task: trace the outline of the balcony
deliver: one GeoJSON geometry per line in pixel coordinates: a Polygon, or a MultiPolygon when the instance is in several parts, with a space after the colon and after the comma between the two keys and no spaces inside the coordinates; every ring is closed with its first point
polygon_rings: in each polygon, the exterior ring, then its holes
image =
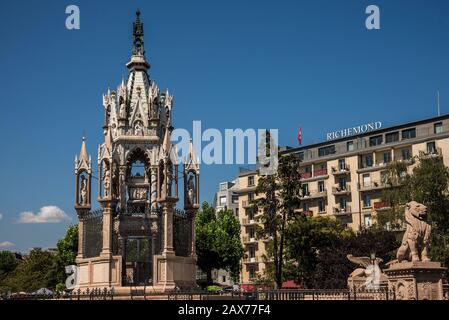
{"type": "Polygon", "coordinates": [[[374,205],[374,210],[377,211],[381,211],[390,210],[391,208],[390,204],[387,202],[375,202],[374,205]]]}
{"type": "Polygon", "coordinates": [[[440,148],[436,148],[432,150],[423,151],[419,151],[419,158],[424,159],[434,158],[438,158],[442,157],[442,149],[440,148]]]}
{"type": "Polygon", "coordinates": [[[342,207],[339,205],[333,208],[333,214],[337,216],[341,216],[348,215],[352,212],[351,207],[352,206],[348,206],[342,207]]]}
{"type": "Polygon", "coordinates": [[[250,258],[246,258],[244,261],[245,264],[254,264],[259,262],[259,259],[256,257],[248,257],[250,258]]]}
{"type": "Polygon", "coordinates": [[[344,164],[346,165],[336,167],[332,167],[332,173],[334,176],[341,175],[345,175],[350,174],[350,169],[349,165],[344,164]]]}
{"type": "Polygon", "coordinates": [[[347,186],[337,186],[332,188],[332,194],[335,195],[346,195],[351,193],[351,186],[349,185],[345,185],[347,186]]]}
{"type": "Polygon", "coordinates": [[[356,171],[359,173],[364,173],[385,169],[388,164],[389,163],[381,162],[379,163],[375,163],[371,165],[362,164],[360,167],[361,168],[356,171]]]}
{"type": "Polygon", "coordinates": [[[317,190],[312,190],[314,191],[301,192],[300,199],[302,200],[315,199],[319,198],[323,198],[327,197],[327,191],[325,190],[321,191],[317,190]]]}
{"type": "Polygon", "coordinates": [[[374,181],[371,181],[367,182],[359,183],[358,186],[359,191],[367,191],[378,190],[386,188],[387,186],[385,183],[381,182],[374,181]]]}
{"type": "Polygon", "coordinates": [[[311,172],[306,172],[300,173],[302,183],[303,182],[307,182],[316,180],[320,179],[324,179],[328,177],[328,172],[326,168],[323,169],[315,170],[313,174],[313,176],[311,172]]]}
{"type": "Polygon", "coordinates": [[[295,208],[294,213],[298,214],[302,214],[308,217],[312,217],[313,216],[313,212],[312,210],[296,209],[295,208]]]}
{"type": "Polygon", "coordinates": [[[257,244],[258,242],[256,238],[254,237],[253,237],[246,236],[242,237],[242,242],[246,245],[257,244]]]}
{"type": "Polygon", "coordinates": [[[250,219],[248,219],[244,218],[243,220],[242,218],[242,225],[247,226],[249,226],[257,224],[257,222],[254,218],[250,219]]]}

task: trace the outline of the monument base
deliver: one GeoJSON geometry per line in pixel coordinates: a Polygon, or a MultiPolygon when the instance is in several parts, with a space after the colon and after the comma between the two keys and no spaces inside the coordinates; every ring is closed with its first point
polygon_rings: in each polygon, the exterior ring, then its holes
{"type": "Polygon", "coordinates": [[[446,269],[438,262],[424,262],[418,261],[416,262],[404,262],[392,264],[389,268],[384,271],[388,279],[388,288],[395,291],[397,301],[398,300],[443,300],[443,285],[442,281],[443,273],[446,269]]]}

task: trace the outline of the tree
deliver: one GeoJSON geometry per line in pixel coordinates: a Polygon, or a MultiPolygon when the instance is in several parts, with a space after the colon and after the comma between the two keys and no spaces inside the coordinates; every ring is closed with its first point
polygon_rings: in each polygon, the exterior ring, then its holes
{"type": "Polygon", "coordinates": [[[273,274],[276,287],[281,289],[283,280],[283,267],[285,262],[284,255],[285,235],[287,226],[295,215],[295,210],[299,208],[301,187],[299,171],[299,158],[293,154],[280,157],[277,173],[272,175],[261,176],[255,191],[259,197],[253,201],[253,209],[256,213],[260,213],[257,218],[261,223],[261,227],[257,229],[257,233],[258,237],[271,239],[271,251],[273,258],[273,274]]]}
{"type": "MultiPolygon", "coordinates": [[[[290,278],[293,278],[299,284],[308,288],[320,288],[322,284],[317,284],[316,277],[316,272],[318,264],[323,262],[319,257],[326,253],[329,248],[331,253],[336,249],[334,248],[342,245],[345,240],[354,235],[348,228],[335,219],[323,217],[310,217],[298,216],[289,224],[286,234],[286,247],[287,257],[295,263],[289,265],[287,272],[290,278]]],[[[332,267],[337,267],[340,259],[334,259],[326,262],[332,267]]],[[[328,267],[322,266],[323,270],[328,267]]]]}
{"type": "Polygon", "coordinates": [[[0,292],[2,287],[5,287],[5,280],[8,276],[9,274],[13,272],[19,263],[19,262],[16,258],[16,257],[13,252],[7,251],[0,251],[0,292]]]}
{"type": "Polygon", "coordinates": [[[57,272],[56,255],[48,251],[44,251],[39,248],[33,248],[30,252],[24,259],[15,269],[14,271],[9,274],[5,281],[5,285],[13,291],[21,291],[30,292],[44,287],[47,288],[54,288],[57,282],[57,272]]]}
{"type": "Polygon", "coordinates": [[[59,283],[64,283],[67,276],[65,271],[65,267],[70,265],[74,265],[76,257],[78,250],[78,224],[74,225],[70,225],[67,230],[65,236],[57,242],[57,257],[58,275],[58,279],[59,283]]]}
{"type": "Polygon", "coordinates": [[[382,200],[391,203],[391,210],[378,215],[378,220],[381,226],[387,223],[397,227],[401,226],[404,213],[404,207],[406,203],[412,200],[422,203],[428,207],[428,220],[432,224],[431,243],[431,258],[436,261],[441,261],[447,266],[449,263],[449,199],[448,191],[449,187],[449,169],[443,163],[442,158],[436,157],[427,158],[425,157],[420,157],[417,164],[410,175],[406,174],[407,166],[403,163],[394,163],[389,166],[388,174],[390,183],[394,187],[386,189],[382,194],[382,200]]]}
{"type": "Polygon", "coordinates": [[[197,264],[207,275],[207,284],[212,284],[212,269],[225,269],[229,271],[233,274],[234,278],[239,274],[240,262],[243,256],[243,250],[240,239],[240,226],[239,222],[231,210],[221,211],[217,214],[212,206],[204,202],[201,209],[196,216],[196,242],[197,264]]]}

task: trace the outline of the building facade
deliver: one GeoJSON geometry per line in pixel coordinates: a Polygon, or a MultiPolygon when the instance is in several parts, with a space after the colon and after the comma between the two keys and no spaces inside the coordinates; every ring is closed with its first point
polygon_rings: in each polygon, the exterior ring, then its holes
{"type": "Polygon", "coordinates": [[[216,212],[223,210],[232,210],[236,216],[238,216],[238,212],[239,204],[238,206],[239,195],[235,192],[236,186],[236,181],[227,181],[219,183],[219,189],[215,195],[214,204],[216,212]]]}
{"type": "Polygon", "coordinates": [[[98,201],[102,209],[91,211],[91,199],[92,161],[88,154],[84,138],[79,156],[75,160],[75,207],[79,220],[79,246],[76,261],[78,267],[77,282],[79,287],[113,287],[118,291],[130,292],[124,287],[145,285],[156,291],[164,291],[179,287],[196,287],[195,218],[199,205],[199,167],[191,142],[189,156],[184,161],[178,178],[178,161],[175,150],[171,142],[171,133],[173,129],[173,97],[166,91],[161,91],[148,74],[150,66],[145,56],[143,33],[143,24],[140,20],[140,12],[137,12],[133,28],[133,47],[130,61],[126,65],[129,71],[127,80],[122,80],[116,91],[108,91],[103,97],[103,105],[105,114],[103,126],[104,142],[98,147],[98,201]],[[184,210],[177,209],[179,181],[184,181],[184,210]]]}
{"type": "MultiPolygon", "coordinates": [[[[280,155],[295,154],[301,159],[300,167],[302,190],[302,206],[297,210],[310,216],[322,216],[333,217],[355,230],[371,226],[375,221],[376,213],[389,209],[388,204],[381,201],[382,190],[386,187],[386,173],[387,165],[394,161],[404,162],[408,167],[409,174],[417,164],[416,159],[426,157],[438,157],[449,167],[449,114],[428,119],[407,123],[360,134],[296,148],[280,148],[280,155]]],[[[269,260],[265,259],[268,240],[258,240],[255,234],[255,227],[258,223],[251,206],[251,201],[257,198],[256,189],[259,177],[257,171],[240,172],[234,190],[239,196],[239,215],[242,243],[245,249],[245,256],[242,262],[241,282],[244,284],[253,283],[258,274],[263,274],[269,260]]]]}

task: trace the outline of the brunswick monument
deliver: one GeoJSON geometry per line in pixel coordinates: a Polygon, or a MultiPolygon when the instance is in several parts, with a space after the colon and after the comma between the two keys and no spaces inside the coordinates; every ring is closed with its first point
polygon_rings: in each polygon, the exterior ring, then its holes
{"type": "Polygon", "coordinates": [[[148,74],[150,65],[145,56],[143,24],[138,10],[133,27],[133,44],[131,59],[126,65],[129,71],[127,81],[123,80],[116,90],[107,92],[103,97],[104,117],[103,129],[104,141],[98,148],[98,201],[101,209],[92,211],[92,162],[83,139],[80,153],[75,160],[75,207],[79,220],[79,245],[76,263],[78,267],[77,282],[79,288],[114,287],[116,291],[125,290],[127,286],[145,286],[159,292],[168,291],[176,287],[189,288],[196,286],[195,226],[194,221],[199,205],[199,164],[190,141],[189,155],[182,161],[182,168],[178,167],[177,153],[171,142],[171,133],[173,129],[173,98],[168,91],[161,91],[148,74]],[[177,209],[179,181],[183,180],[184,210],[177,209]]]}

